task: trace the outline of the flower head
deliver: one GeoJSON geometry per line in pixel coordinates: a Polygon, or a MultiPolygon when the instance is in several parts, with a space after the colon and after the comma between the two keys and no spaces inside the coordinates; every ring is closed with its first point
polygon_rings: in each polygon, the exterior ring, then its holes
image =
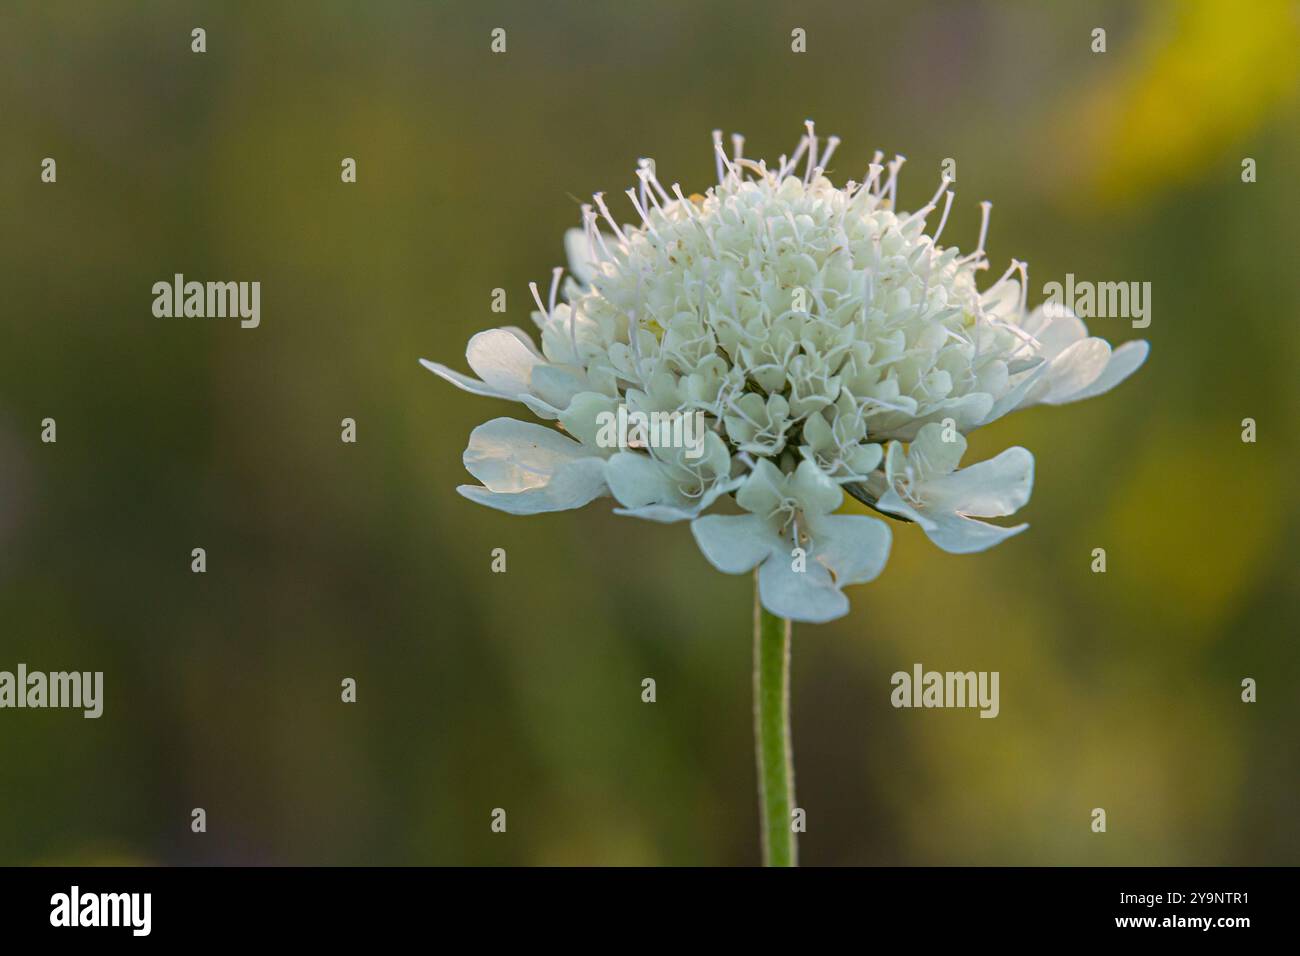
{"type": "Polygon", "coordinates": [[[704,556],[725,573],[759,570],[761,599],[771,612],[798,620],[827,620],[848,611],[841,587],[873,579],[884,566],[891,536],[882,520],[862,515],[834,515],[846,490],[878,511],[913,521],[940,547],[957,553],[982,550],[1021,530],[973,520],[1011,514],[1029,499],[1034,459],[1018,447],[984,463],[958,470],[967,432],[1028,404],[1062,404],[1105,392],[1137,369],[1148,354],[1145,341],[1112,348],[1060,305],[1026,310],[1026,267],[1017,261],[983,292],[978,289],[990,208],[985,202],[978,244],[969,255],[938,244],[954,196],[945,177],[931,201],[910,214],[895,207],[901,156],[885,164],[878,152],[860,181],[835,187],[824,174],[838,139],[819,140],[811,121],[795,153],[772,166],[744,158],[741,137],[728,157],[715,133],[719,184],[700,196],[660,184],[653,161],[640,161],[637,187],[626,191],[639,223],[619,224],[601,193],[583,208],[583,227],[565,235],[572,276],[561,288],[562,270],[556,269],[545,302],[534,284],[541,350],[517,327],[485,331],[471,338],[466,357],[478,380],[425,360],[424,366],[467,391],[520,402],[564,430],[498,418],[472,432],[464,463],[482,486],[461,486],[462,495],[513,514],[561,510],[612,494],[622,514],[662,521],[689,520],[704,556]],[[621,415],[652,422],[693,414],[704,426],[703,442],[688,450],[662,440],[609,441],[601,428],[621,415]],[[726,494],[733,496],[743,515],[701,515],[726,494]],[[937,227],[925,231],[942,202],[937,227]]]}

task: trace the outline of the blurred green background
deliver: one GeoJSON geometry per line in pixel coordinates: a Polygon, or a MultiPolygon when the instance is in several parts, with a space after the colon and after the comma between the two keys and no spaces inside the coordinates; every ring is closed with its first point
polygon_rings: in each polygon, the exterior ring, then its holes
{"type": "MultiPolygon", "coordinates": [[[[1022,443],[1038,458],[1029,532],[980,557],[947,556],[902,524],[885,574],[851,591],[852,615],[830,625],[795,628],[793,721],[806,864],[1293,864],[1300,862],[1295,437],[1298,424],[1297,20],[1295,3],[473,3],[69,2],[8,2],[0,16],[0,374],[0,668],[104,670],[105,715],[96,722],[69,711],[0,711],[0,863],[749,864],[759,860],[750,706],[750,580],[713,572],[685,528],[612,516],[608,501],[577,512],[515,519],[461,499],[461,451],[474,424],[521,408],[460,393],[417,366],[419,356],[463,367],[466,338],[493,324],[529,325],[528,281],[546,282],[583,196],[631,186],[636,158],[654,155],[662,178],[701,192],[714,179],[709,130],[744,131],[751,156],[790,151],[807,116],[844,139],[831,178],[859,178],[874,148],[907,154],[899,205],[914,209],[933,194],[943,157],[957,159],[957,199],[944,240],[973,248],[982,198],[995,201],[989,249],[997,274],[1012,255],[1029,261],[1033,302],[1052,278],[1151,281],[1153,355],[1140,374],[1103,399],[1016,414],[973,436],[971,461],[1022,443]],[[928,668],[1000,670],[1002,715],[891,709],[889,675],[920,661],[928,668]],[[153,318],[151,285],[179,271],[191,278],[262,281],[262,325],[153,318]],[[508,290],[506,321],[488,311],[493,287],[508,290]],[[359,183],[340,184],[342,157],[358,159],[359,183]],[[491,808],[508,809],[508,834],[490,833],[491,808]],[[43,157],[58,159],[58,184],[39,183],[43,157]],[[341,418],[357,419],[358,444],[339,442],[341,418]],[[190,833],[190,808],[207,809],[208,833],[190,833]],[[208,573],[190,573],[191,548],[207,548],[208,573]],[[1107,548],[1109,573],[1090,573],[1092,548],[1107,548]],[[1107,809],[1109,833],[1090,832],[1091,808],[1107,809]],[[508,53],[489,53],[492,28],[507,29],[508,53]],[[1259,703],[1239,701],[1245,676],[1259,680],[1259,703]],[[340,703],[340,680],[358,680],[358,703],[340,703]],[[45,416],[58,420],[58,444],[39,442],[45,416]],[[1242,418],[1258,419],[1259,442],[1241,443],[1242,418]],[[207,54],[189,52],[193,27],[207,29],[207,54]],[[495,547],[508,550],[508,574],[488,570],[495,547]],[[790,53],[792,28],[807,30],[808,53],[790,53]],[[1258,183],[1240,182],[1245,156],[1258,161],[1258,183]],[[645,676],[657,679],[658,703],[639,700],[645,676]],[[1107,29],[1107,53],[1089,50],[1096,26],[1107,29]]],[[[1113,342],[1139,335],[1120,319],[1090,323],[1113,342]]]]}

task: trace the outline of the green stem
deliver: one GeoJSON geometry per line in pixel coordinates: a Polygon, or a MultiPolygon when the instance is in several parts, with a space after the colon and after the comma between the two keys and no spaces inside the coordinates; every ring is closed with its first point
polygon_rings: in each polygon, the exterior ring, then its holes
{"type": "Polygon", "coordinates": [[[789,690],[791,622],[767,612],[759,600],[756,576],[754,612],[754,719],[764,864],[768,866],[797,866],[797,847],[792,825],[792,812],[794,808],[794,785],[789,710],[789,690]]]}

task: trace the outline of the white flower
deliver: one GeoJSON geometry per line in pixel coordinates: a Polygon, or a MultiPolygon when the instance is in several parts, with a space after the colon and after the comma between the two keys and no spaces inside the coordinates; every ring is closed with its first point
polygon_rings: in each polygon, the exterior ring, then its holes
{"type": "Polygon", "coordinates": [[[706,558],[724,573],[740,574],[758,567],[759,598],[771,613],[798,621],[819,622],[842,616],[849,608],[841,587],[871,581],[884,569],[892,536],[886,523],[868,516],[830,514],[842,504],[843,491],[812,462],[804,459],[791,474],[784,474],[768,460],[760,460],[736,494],[737,502],[749,515],[708,515],[695,519],[690,527],[706,558]]]}
{"type": "Polygon", "coordinates": [[[611,494],[621,514],[661,521],[690,520],[701,549],[723,571],[759,567],[760,596],[772,612],[803,620],[825,620],[848,610],[841,587],[878,575],[888,547],[888,530],[874,517],[830,515],[842,500],[840,485],[878,510],[914,521],[943,548],[976,551],[1019,531],[972,520],[1012,513],[1028,499],[1033,457],[1015,448],[983,464],[957,470],[966,432],[1030,404],[1059,404],[1101,394],[1131,374],[1147,356],[1143,341],[1112,348],[1063,307],[1026,309],[1026,269],[1019,261],[983,292],[975,278],[986,267],[987,202],[975,251],[966,255],[938,244],[953,197],[945,178],[931,201],[909,215],[895,210],[901,156],[885,165],[877,152],[858,181],[836,188],[823,174],[839,140],[820,140],[810,122],[796,152],[773,166],[743,158],[740,137],[729,159],[714,136],[720,183],[702,196],[662,185],[650,160],[640,162],[637,188],[626,191],[639,224],[619,224],[600,193],[583,210],[583,227],[564,236],[574,277],[562,285],[556,269],[546,303],[533,285],[540,349],[519,328],[491,329],[472,338],[466,356],[477,380],[430,361],[424,365],[465,390],[520,402],[562,430],[498,418],[474,431],[464,460],[481,484],[460,489],[471,499],[519,514],[575,507],[611,494]],[[622,405],[637,412],[702,415],[704,438],[689,455],[674,446],[606,447],[596,422],[622,405]],[[729,494],[749,515],[701,517],[702,512],[729,494]],[[807,570],[795,570],[791,550],[805,544],[807,570]],[[938,447],[933,436],[942,423],[956,440],[938,447]],[[927,235],[927,219],[941,207],[938,226],[927,235]]]}
{"type": "Polygon", "coordinates": [[[968,444],[963,436],[954,433],[950,442],[943,439],[944,427],[938,424],[924,425],[905,452],[900,442],[890,442],[883,472],[874,473],[866,484],[877,509],[914,521],[937,546],[952,553],[969,553],[984,550],[1028,528],[1027,523],[1006,528],[973,519],[977,517],[999,517],[1013,514],[1029,500],[1033,479],[1033,455],[1024,448],[1014,447],[985,462],[962,469],[956,468],[968,444]]]}

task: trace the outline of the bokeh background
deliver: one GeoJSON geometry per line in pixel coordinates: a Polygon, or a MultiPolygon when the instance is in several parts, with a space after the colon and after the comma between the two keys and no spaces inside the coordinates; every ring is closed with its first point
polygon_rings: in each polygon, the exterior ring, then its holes
{"type": "MultiPolygon", "coordinates": [[[[973,247],[982,199],[992,199],[991,259],[1027,258],[1033,291],[1062,276],[1153,283],[1152,357],[1141,373],[1101,400],[1016,414],[973,436],[972,461],[1022,443],[1038,458],[1029,532],[980,557],[947,556],[901,525],[886,573],[852,592],[850,617],[795,630],[793,718],[806,864],[1293,864],[1300,862],[1296,451],[1300,307],[1296,4],[1279,2],[1003,3],[64,2],[6,2],[0,19],[0,668],[104,670],[106,711],[97,722],[67,711],[0,711],[0,863],[505,864],[755,864],[759,857],[750,713],[750,580],[713,572],[684,528],[621,519],[600,503],[579,512],[518,519],[475,506],[454,493],[470,428],[514,407],[457,392],[416,365],[421,356],[460,366],[467,337],[502,320],[488,310],[493,287],[508,290],[507,324],[529,325],[528,281],[548,279],[583,196],[627,188],[638,156],[654,155],[663,178],[700,191],[713,180],[710,129],[745,132],[751,156],[791,150],[806,116],[843,138],[832,178],[858,178],[875,147],[908,155],[899,199],[912,209],[933,194],[943,157],[958,160],[957,200],[944,240],[973,247]],[[920,661],[928,668],[1000,670],[1002,715],[891,709],[889,675],[920,661]],[[151,285],[173,276],[262,281],[262,326],[153,317],[151,285]],[[358,159],[359,183],[340,184],[342,157],[358,159]],[[491,808],[508,809],[508,834],[490,833],[491,808]],[[58,184],[39,183],[43,157],[58,159],[58,184]],[[358,444],[340,443],[341,418],[357,419],[358,444]],[[1259,680],[1258,703],[1240,702],[1241,678],[1259,680]],[[190,573],[190,550],[207,548],[208,573],[190,573]],[[340,703],[341,678],[358,680],[358,703],[340,703]],[[508,53],[489,53],[492,28],[507,29],[508,53]],[[1092,548],[1107,548],[1109,572],[1090,573],[1092,548]],[[1090,832],[1091,808],[1107,809],[1109,832],[1090,832]],[[190,833],[192,807],[206,808],[208,833],[190,833]],[[189,52],[193,27],[207,29],[207,54],[189,52]],[[39,442],[44,417],[57,419],[58,444],[39,442]],[[807,30],[808,53],[790,53],[792,28],[807,30]],[[1258,420],[1258,443],[1240,441],[1242,418],[1258,420]],[[489,572],[495,547],[508,550],[508,573],[489,572]],[[1258,183],[1241,182],[1242,158],[1258,161],[1258,183]],[[640,702],[645,676],[657,679],[658,703],[640,702]],[[1107,29],[1107,53],[1089,50],[1096,26],[1107,29]]],[[[1114,342],[1140,335],[1120,319],[1092,326],[1114,342]]]]}

